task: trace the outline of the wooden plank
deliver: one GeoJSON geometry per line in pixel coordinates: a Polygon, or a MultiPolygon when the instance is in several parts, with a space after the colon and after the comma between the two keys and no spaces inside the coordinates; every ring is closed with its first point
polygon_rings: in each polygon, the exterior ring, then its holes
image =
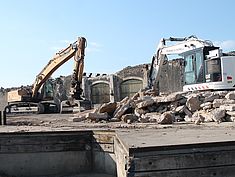
{"type": "Polygon", "coordinates": [[[195,153],[189,154],[183,154],[167,155],[151,156],[139,158],[134,158],[132,159],[130,171],[151,171],[160,170],[181,169],[193,168],[210,167],[216,166],[231,165],[235,165],[235,151],[218,151],[216,152],[195,153]]]}
{"type": "Polygon", "coordinates": [[[37,145],[44,144],[48,144],[67,143],[77,143],[75,142],[84,143],[82,144],[86,143],[91,142],[91,138],[90,135],[82,135],[84,134],[78,135],[74,134],[66,135],[60,135],[62,134],[54,135],[50,135],[46,136],[42,134],[43,135],[28,135],[14,136],[16,135],[8,136],[0,136],[0,144],[3,145],[25,145],[29,144],[34,145],[39,144],[37,145]]]}
{"type": "Polygon", "coordinates": [[[222,166],[220,167],[201,168],[195,169],[186,169],[176,170],[158,171],[140,172],[134,173],[136,172],[132,172],[127,175],[127,177],[234,177],[235,171],[235,166],[222,166]]]}
{"type": "Polygon", "coordinates": [[[54,152],[71,151],[88,151],[92,148],[91,147],[89,144],[71,143],[69,144],[50,144],[32,145],[14,145],[8,146],[0,145],[0,154],[11,153],[28,153],[49,152],[54,152]]]}
{"type": "Polygon", "coordinates": [[[67,151],[81,151],[90,150],[91,148],[91,134],[83,133],[72,132],[68,133],[67,132],[63,133],[58,132],[50,133],[40,132],[42,133],[20,134],[22,133],[16,134],[0,134],[0,153],[14,153],[45,152],[51,152],[56,151],[54,152],[67,151]]]}
{"type": "Polygon", "coordinates": [[[191,144],[179,145],[167,146],[147,147],[129,148],[130,157],[131,156],[140,157],[149,156],[153,156],[162,155],[167,154],[165,155],[174,154],[179,154],[194,153],[207,152],[216,151],[220,151],[235,150],[235,143],[234,141],[232,142],[221,142],[207,143],[191,144]]]}

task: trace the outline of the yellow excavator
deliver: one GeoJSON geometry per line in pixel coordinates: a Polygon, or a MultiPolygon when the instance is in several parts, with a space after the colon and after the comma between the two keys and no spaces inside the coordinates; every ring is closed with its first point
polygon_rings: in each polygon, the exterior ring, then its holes
{"type": "Polygon", "coordinates": [[[74,110],[79,111],[82,105],[81,102],[86,106],[84,109],[90,109],[90,102],[82,99],[81,95],[83,91],[81,87],[84,65],[84,60],[86,44],[86,39],[83,37],[79,37],[78,40],[71,44],[66,48],[58,52],[54,56],[37,76],[35,82],[31,88],[22,88],[15,90],[9,91],[7,95],[8,104],[5,108],[6,114],[15,113],[47,113],[70,112],[74,110]],[[61,101],[54,99],[53,83],[50,80],[51,75],[62,65],[66,62],[72,58],[74,56],[74,67],[71,79],[70,91],[68,100],[61,101]]]}

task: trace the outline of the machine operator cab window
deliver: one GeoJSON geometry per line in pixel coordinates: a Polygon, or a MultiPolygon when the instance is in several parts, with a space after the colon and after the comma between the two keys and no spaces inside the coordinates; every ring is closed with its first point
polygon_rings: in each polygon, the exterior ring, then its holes
{"type": "Polygon", "coordinates": [[[185,71],[184,75],[185,77],[185,84],[190,84],[203,83],[204,81],[204,71],[203,66],[204,68],[203,61],[203,53],[201,48],[200,50],[196,50],[190,51],[188,52],[183,54],[184,59],[185,63],[185,71]]]}
{"type": "Polygon", "coordinates": [[[205,50],[205,48],[202,48],[198,49],[192,50],[182,54],[185,64],[184,80],[186,85],[193,84],[203,83],[208,82],[217,82],[222,80],[221,73],[221,65],[220,58],[219,49],[209,51],[209,49],[205,50]]]}
{"type": "Polygon", "coordinates": [[[217,49],[215,50],[213,50],[209,51],[209,55],[206,55],[205,66],[205,74],[206,82],[217,82],[222,81],[221,63],[221,58],[222,54],[221,50],[217,49]]]}

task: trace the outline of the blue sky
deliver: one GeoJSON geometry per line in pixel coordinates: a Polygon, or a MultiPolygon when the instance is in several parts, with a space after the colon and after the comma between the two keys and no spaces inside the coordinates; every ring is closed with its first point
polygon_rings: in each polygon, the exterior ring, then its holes
{"type": "MultiPolygon", "coordinates": [[[[0,71],[0,87],[8,87],[33,84],[35,77],[43,68],[57,51],[68,46],[69,43],[74,41],[80,36],[84,36],[88,42],[85,59],[85,71],[89,73],[114,73],[126,67],[150,62],[159,40],[163,37],[185,37],[193,34],[202,39],[208,39],[220,46],[226,51],[235,50],[235,27],[234,23],[235,15],[235,0],[229,0],[218,1],[208,0],[195,0],[193,1],[181,0],[116,0],[31,0],[0,0],[0,20],[1,24],[0,33],[0,52],[1,56],[0,71]]],[[[72,70],[73,61],[71,60],[57,71],[53,76],[66,75],[71,74],[72,70]]]]}

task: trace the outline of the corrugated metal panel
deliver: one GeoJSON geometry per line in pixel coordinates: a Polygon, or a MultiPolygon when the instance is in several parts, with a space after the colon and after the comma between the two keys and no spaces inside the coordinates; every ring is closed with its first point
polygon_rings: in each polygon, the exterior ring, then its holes
{"type": "Polygon", "coordinates": [[[126,96],[130,96],[128,97],[132,96],[141,89],[143,88],[143,82],[141,80],[133,79],[129,79],[131,80],[127,80],[121,83],[120,88],[120,98],[122,99],[126,97],[126,96]]]}
{"type": "Polygon", "coordinates": [[[93,104],[100,104],[110,102],[110,89],[109,84],[105,83],[100,83],[92,85],[91,90],[91,100],[93,104]]]}

